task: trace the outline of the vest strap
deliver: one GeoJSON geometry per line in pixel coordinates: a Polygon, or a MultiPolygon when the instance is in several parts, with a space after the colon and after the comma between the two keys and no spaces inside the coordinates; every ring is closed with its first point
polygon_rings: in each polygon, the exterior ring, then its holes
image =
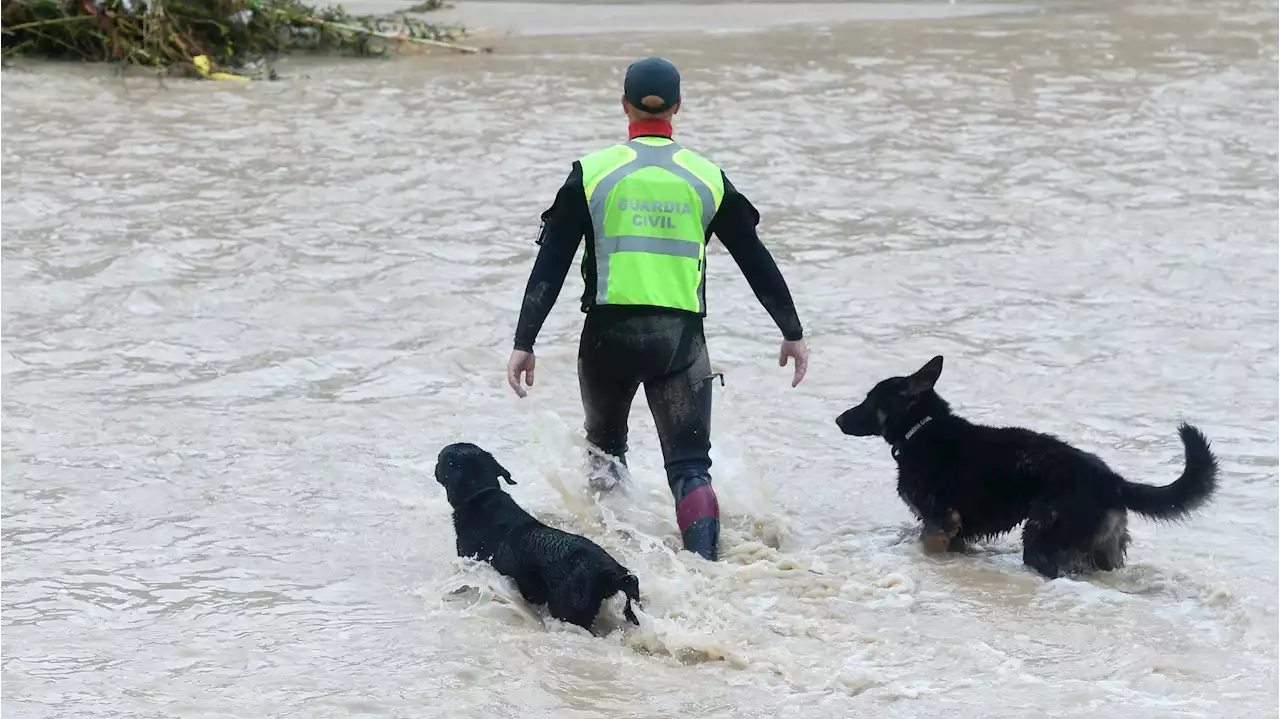
{"type": "Polygon", "coordinates": [[[701,250],[700,243],[690,241],[627,235],[621,236],[606,237],[596,242],[596,249],[607,253],[626,252],[642,252],[650,254],[663,255],[696,259],[701,258],[701,250]]]}

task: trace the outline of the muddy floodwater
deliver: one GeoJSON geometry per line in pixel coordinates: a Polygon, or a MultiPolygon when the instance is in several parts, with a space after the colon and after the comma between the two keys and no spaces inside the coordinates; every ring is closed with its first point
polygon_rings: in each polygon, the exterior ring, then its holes
{"type": "Polygon", "coordinates": [[[408,54],[388,61],[286,60],[280,81],[239,84],[111,76],[104,68],[28,63],[3,71],[3,478],[2,676],[5,718],[240,717],[763,717],[1249,719],[1277,717],[1277,324],[1277,5],[1260,0],[1068,0],[1024,3],[460,4],[453,16],[485,29],[493,55],[408,54]],[[575,362],[582,281],[575,266],[538,342],[537,383],[526,400],[514,398],[503,377],[539,220],[576,157],[626,136],[617,100],[626,63],[652,53],[673,59],[685,75],[677,138],[717,162],[762,212],[761,232],[791,286],[814,354],[808,379],[796,390],[776,361],[779,334],[722,246],[709,249],[708,340],[719,385],[713,414],[713,472],[724,515],[723,560],[713,565],[681,551],[654,430],[642,393],[632,409],[633,494],[596,498],[585,483],[575,362]],[[1222,462],[1221,494],[1188,522],[1161,524],[1134,517],[1128,567],[1092,577],[1046,581],[1023,567],[1017,533],[947,558],[926,557],[911,539],[912,517],[894,492],[894,462],[882,441],[841,436],[833,420],[881,378],[913,370],[937,353],[946,357],[939,392],[970,420],[1050,431],[1100,455],[1131,480],[1166,485],[1182,471],[1179,421],[1202,428],[1222,462]],[[638,573],[645,602],[638,628],[619,620],[620,601],[604,609],[597,638],[549,619],[488,568],[456,559],[447,502],[431,474],[438,449],[456,439],[485,445],[515,474],[511,495],[544,521],[593,538],[638,573]]]}

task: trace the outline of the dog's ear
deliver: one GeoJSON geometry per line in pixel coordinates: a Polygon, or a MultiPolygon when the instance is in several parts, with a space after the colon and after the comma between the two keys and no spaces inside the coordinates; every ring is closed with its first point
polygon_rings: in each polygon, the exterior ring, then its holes
{"type": "Polygon", "coordinates": [[[942,371],[943,357],[939,355],[933,358],[919,370],[908,378],[908,393],[916,395],[932,390],[942,371]]]}
{"type": "Polygon", "coordinates": [[[488,458],[492,466],[491,468],[495,473],[495,477],[500,477],[506,481],[508,485],[515,485],[516,481],[512,477],[511,473],[494,458],[490,455],[488,458]]]}

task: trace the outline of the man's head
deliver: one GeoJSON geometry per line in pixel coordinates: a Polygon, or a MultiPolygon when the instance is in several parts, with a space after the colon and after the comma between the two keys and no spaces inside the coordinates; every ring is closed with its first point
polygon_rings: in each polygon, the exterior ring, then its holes
{"type": "Polygon", "coordinates": [[[678,112],[681,103],[680,74],[674,65],[662,58],[650,57],[629,65],[625,76],[622,102],[624,109],[631,120],[656,119],[668,119],[678,112]]]}

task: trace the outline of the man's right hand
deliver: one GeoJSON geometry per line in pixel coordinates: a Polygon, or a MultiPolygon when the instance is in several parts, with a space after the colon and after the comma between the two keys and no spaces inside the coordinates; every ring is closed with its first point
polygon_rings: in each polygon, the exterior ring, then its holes
{"type": "Polygon", "coordinates": [[[794,359],[795,365],[792,387],[796,387],[803,379],[806,373],[809,359],[809,352],[803,339],[794,341],[784,341],[781,346],[779,360],[779,366],[786,367],[789,358],[794,359]]]}
{"type": "Polygon", "coordinates": [[[509,385],[519,398],[527,397],[527,392],[521,385],[521,374],[528,386],[532,387],[534,383],[535,357],[534,353],[530,351],[513,350],[507,366],[507,377],[509,385]]]}

